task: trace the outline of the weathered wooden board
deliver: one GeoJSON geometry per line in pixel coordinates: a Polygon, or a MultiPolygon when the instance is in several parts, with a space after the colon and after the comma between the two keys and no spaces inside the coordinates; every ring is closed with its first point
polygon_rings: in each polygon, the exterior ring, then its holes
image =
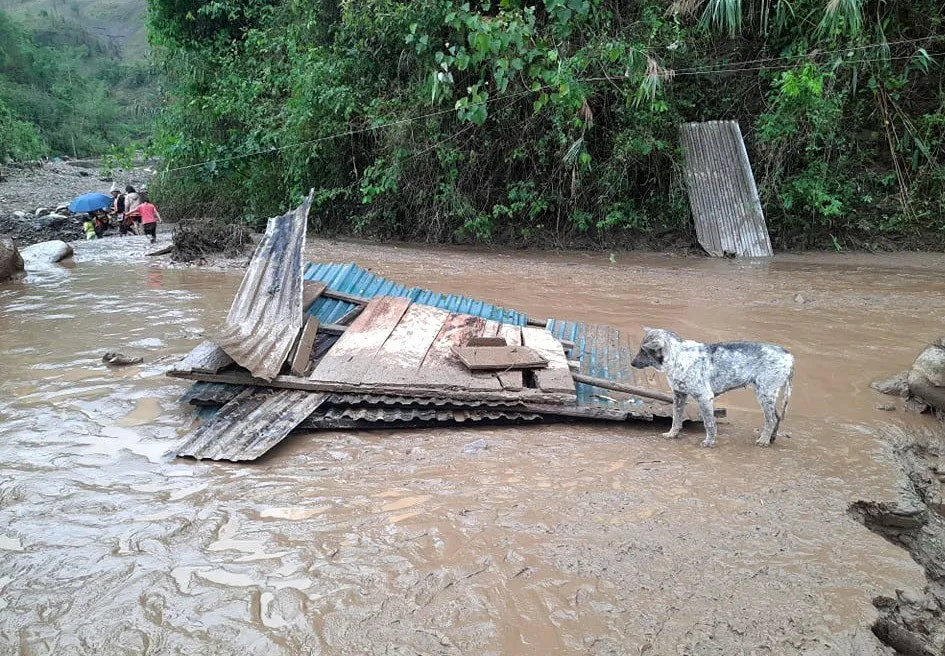
{"type": "MultiPolygon", "coordinates": [[[[497,337],[472,337],[467,341],[466,346],[471,347],[483,347],[508,346],[508,343],[505,338],[496,336],[497,337]]],[[[496,324],[496,329],[498,329],[498,322],[489,321],[488,323],[496,324]]]]}
{"type": "Polygon", "coordinates": [[[179,362],[173,366],[172,370],[201,372],[208,373],[215,373],[234,363],[233,359],[223,351],[223,349],[210,340],[206,340],[196,347],[179,362]]]}
{"type": "Polygon", "coordinates": [[[292,360],[290,368],[292,374],[296,376],[307,376],[310,365],[312,352],[317,334],[319,323],[318,319],[312,316],[309,316],[303,329],[292,360]]]}
{"type": "Polygon", "coordinates": [[[364,310],[345,331],[339,340],[323,358],[309,377],[314,381],[345,383],[358,385],[373,365],[374,358],[399,322],[410,304],[410,300],[402,297],[379,297],[371,301],[364,310]]]}
{"type": "Polygon", "coordinates": [[[279,390],[253,386],[244,390],[228,403],[213,417],[190,436],[177,450],[178,455],[203,459],[241,461],[257,459],[281,441],[297,426],[312,414],[327,398],[328,394],[291,390],[279,390]]]}
{"type": "Polygon", "coordinates": [[[466,368],[472,371],[481,370],[497,372],[516,369],[531,369],[547,367],[548,361],[534,350],[523,346],[475,346],[453,347],[453,352],[460,360],[466,368]]]}
{"type": "MultiPolygon", "coordinates": [[[[522,330],[520,326],[508,324],[501,324],[498,328],[497,335],[505,339],[507,344],[514,346],[522,345],[522,330]]],[[[520,371],[499,372],[498,377],[504,389],[511,390],[518,390],[524,388],[523,373],[520,371]]]]}
{"type": "Polygon", "coordinates": [[[533,348],[548,360],[548,368],[534,370],[534,375],[539,388],[546,392],[575,393],[575,386],[562,345],[545,328],[525,327],[522,331],[523,344],[528,347],[533,348]]]}
{"type": "MultiPolygon", "coordinates": [[[[401,386],[366,385],[322,381],[293,376],[279,375],[268,381],[254,377],[246,371],[234,371],[215,374],[175,371],[168,371],[168,376],[181,379],[238,385],[268,386],[273,388],[353,394],[372,394],[396,396],[406,395],[424,398],[448,398],[463,401],[493,401],[505,403],[530,402],[553,404],[575,404],[574,393],[558,393],[526,388],[516,391],[502,389],[495,377],[488,377],[494,384],[493,389],[470,389],[450,384],[439,384],[434,387],[421,385],[405,387],[401,386]]],[[[462,366],[454,360],[455,370],[462,370],[462,366]]]]}
{"type": "Polygon", "coordinates": [[[450,314],[443,310],[423,305],[411,305],[404,314],[399,323],[375,355],[361,382],[365,384],[410,385],[417,383],[420,367],[450,314]]]}
{"type": "Polygon", "coordinates": [[[486,321],[481,318],[460,314],[450,314],[442,326],[440,331],[434,340],[418,372],[417,383],[429,387],[457,387],[471,390],[492,391],[500,391],[502,387],[499,381],[494,375],[477,372],[471,372],[465,369],[452,352],[453,346],[464,345],[471,336],[482,336],[486,321]]]}

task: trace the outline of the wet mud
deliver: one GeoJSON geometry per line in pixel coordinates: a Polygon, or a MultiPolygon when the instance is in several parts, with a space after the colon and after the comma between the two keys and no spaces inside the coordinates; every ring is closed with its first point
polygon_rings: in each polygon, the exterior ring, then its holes
{"type": "Polygon", "coordinates": [[[761,339],[786,345],[798,358],[794,394],[784,429],[792,435],[766,450],[752,445],[762,417],[751,392],[733,392],[719,402],[730,410],[714,450],[699,449],[700,430],[688,426],[678,441],[659,438],[665,424],[577,425],[309,433],[296,435],[254,465],[194,462],[166,455],[193,427],[191,413],[176,401],[187,385],[162,376],[168,362],[190,349],[224,315],[241,273],[159,267],[134,254],[131,238],[106,250],[102,243],[78,244],[73,264],[32,272],[24,282],[0,286],[0,653],[400,654],[893,654],[870,627],[889,616],[872,605],[875,597],[925,596],[926,574],[903,547],[864,527],[851,503],[897,501],[907,480],[891,436],[941,430],[932,418],[875,409],[888,399],[869,389],[869,381],[909,366],[924,337],[938,336],[945,311],[945,257],[927,255],[793,256],[762,264],[653,256],[535,255],[395,247],[315,240],[307,247],[311,260],[354,261],[405,283],[475,295],[538,317],[581,318],[640,332],[643,325],[666,327],[698,340],[761,339]],[[145,359],[140,365],[111,369],[100,361],[107,350],[145,359]],[[463,450],[478,439],[487,447],[463,450]]]}

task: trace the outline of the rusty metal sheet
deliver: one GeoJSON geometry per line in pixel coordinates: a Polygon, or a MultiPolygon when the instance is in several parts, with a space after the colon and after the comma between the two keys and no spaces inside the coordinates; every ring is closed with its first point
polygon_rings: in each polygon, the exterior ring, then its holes
{"type": "Polygon", "coordinates": [[[262,387],[247,387],[224,406],[208,421],[197,429],[177,450],[177,455],[203,459],[238,461],[256,460],[281,441],[324,402],[328,395],[294,390],[278,390],[262,387]]]}
{"type": "Polygon", "coordinates": [[[710,255],[721,257],[729,254],[745,257],[767,257],[773,254],[761,204],[738,121],[711,121],[702,123],[684,123],[680,129],[680,139],[685,155],[685,176],[691,208],[699,242],[710,255]]]}
{"type": "Polygon", "coordinates": [[[258,246],[230,308],[226,319],[215,341],[237,363],[250,371],[256,377],[269,381],[278,374],[302,326],[303,316],[302,252],[304,248],[307,218],[312,199],[311,193],[298,208],[281,216],[269,219],[265,235],[258,246]]]}

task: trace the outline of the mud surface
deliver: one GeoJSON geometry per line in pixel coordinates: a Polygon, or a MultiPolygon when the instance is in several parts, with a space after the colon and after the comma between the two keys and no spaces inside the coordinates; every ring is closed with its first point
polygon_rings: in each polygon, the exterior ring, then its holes
{"type": "Polygon", "coordinates": [[[752,445],[762,417],[750,392],[724,396],[729,413],[715,450],[699,449],[700,431],[689,427],[678,442],[659,439],[663,425],[589,425],[384,432],[327,432],[295,436],[256,464],[198,463],[164,456],[192,427],[191,415],[175,401],[186,385],[161,375],[172,357],[183,354],[225,313],[241,273],[159,268],[143,261],[136,239],[78,243],[73,265],[32,272],[24,282],[0,286],[0,426],[0,653],[401,654],[891,654],[869,629],[878,616],[872,598],[925,587],[923,569],[899,546],[864,528],[847,508],[858,500],[897,500],[904,480],[887,435],[939,429],[931,418],[875,409],[882,398],[868,382],[909,365],[925,336],[938,336],[945,311],[945,258],[933,256],[786,257],[764,264],[661,257],[532,256],[314,241],[310,259],[357,262],[406,283],[471,294],[542,317],[581,318],[639,332],[643,324],[666,327],[700,340],[750,338],[781,342],[797,356],[795,391],[784,429],[793,436],[766,450],[752,445]],[[110,370],[100,360],[107,350],[145,358],[140,365],[110,370]],[[479,438],[489,447],[464,453],[463,446],[479,438]]]}

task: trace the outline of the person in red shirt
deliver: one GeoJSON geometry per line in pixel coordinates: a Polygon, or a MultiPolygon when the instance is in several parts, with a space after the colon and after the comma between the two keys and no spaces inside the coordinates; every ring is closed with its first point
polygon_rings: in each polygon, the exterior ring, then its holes
{"type": "Polygon", "coordinates": [[[142,191],[139,195],[141,198],[141,202],[137,207],[141,217],[141,222],[144,232],[149,238],[152,244],[156,241],[156,224],[162,220],[157,209],[149,200],[146,192],[142,191]]]}

